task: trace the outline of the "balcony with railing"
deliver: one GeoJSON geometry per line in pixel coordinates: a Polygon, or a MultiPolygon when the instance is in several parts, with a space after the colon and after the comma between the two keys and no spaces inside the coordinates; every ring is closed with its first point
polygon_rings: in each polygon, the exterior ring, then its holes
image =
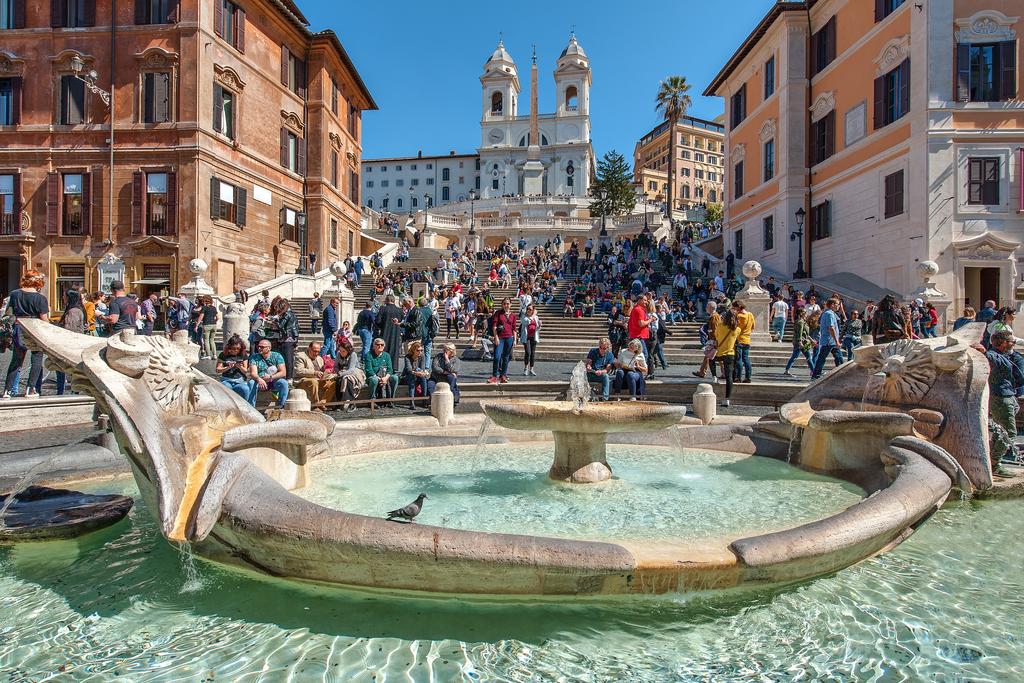
{"type": "Polygon", "coordinates": [[[20,217],[12,213],[0,214],[0,235],[5,236],[21,236],[21,231],[20,217]]]}

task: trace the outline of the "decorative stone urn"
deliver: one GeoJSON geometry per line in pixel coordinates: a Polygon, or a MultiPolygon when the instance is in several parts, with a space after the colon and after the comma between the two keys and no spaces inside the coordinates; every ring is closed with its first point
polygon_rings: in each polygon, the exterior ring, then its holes
{"type": "Polygon", "coordinates": [[[755,327],[751,336],[753,340],[765,341],[769,339],[769,333],[771,298],[768,292],[759,285],[758,278],[762,272],[762,267],[757,261],[751,260],[743,264],[742,271],[746,281],[744,288],[736,294],[735,299],[743,303],[747,311],[755,316],[755,327]]]}

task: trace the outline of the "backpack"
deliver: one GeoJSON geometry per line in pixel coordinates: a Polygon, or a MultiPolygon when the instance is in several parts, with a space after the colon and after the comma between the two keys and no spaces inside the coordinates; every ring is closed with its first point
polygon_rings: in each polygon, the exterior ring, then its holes
{"type": "Polygon", "coordinates": [[[439,334],[440,330],[440,323],[439,319],[437,315],[431,315],[429,318],[427,328],[428,335],[431,340],[435,338],[439,334]]]}

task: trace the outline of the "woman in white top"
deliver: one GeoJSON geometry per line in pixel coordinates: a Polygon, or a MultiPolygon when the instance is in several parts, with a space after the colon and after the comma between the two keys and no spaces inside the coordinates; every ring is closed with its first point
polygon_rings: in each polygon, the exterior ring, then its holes
{"type": "Polygon", "coordinates": [[[615,392],[620,392],[624,384],[629,387],[631,401],[635,401],[638,395],[643,396],[645,392],[645,377],[648,368],[646,359],[644,355],[642,341],[638,339],[632,339],[625,348],[621,349],[616,363],[615,392]]]}
{"type": "MultiPolygon", "coordinates": [[[[990,337],[994,332],[1002,330],[1008,331],[1012,335],[1014,334],[1012,326],[1015,318],[1015,312],[1012,308],[1004,307],[997,311],[991,322],[986,327],[987,336],[990,337]]],[[[1014,346],[1024,344],[1024,340],[1015,335],[1013,336],[1014,346]]]]}
{"type": "Polygon", "coordinates": [[[519,336],[524,345],[524,375],[536,375],[534,368],[536,346],[539,342],[539,334],[541,327],[541,321],[532,303],[526,307],[524,314],[520,319],[519,336]]]}
{"type": "Polygon", "coordinates": [[[460,332],[461,328],[459,319],[461,307],[461,302],[458,294],[452,293],[446,298],[444,306],[446,321],[446,338],[450,340],[453,329],[454,329],[456,339],[460,339],[460,332]]]}

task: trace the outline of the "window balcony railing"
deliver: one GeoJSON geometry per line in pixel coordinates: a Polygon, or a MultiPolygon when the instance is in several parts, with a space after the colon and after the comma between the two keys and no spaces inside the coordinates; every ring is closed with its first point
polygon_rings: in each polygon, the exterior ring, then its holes
{"type": "Polygon", "coordinates": [[[5,235],[7,236],[20,234],[20,222],[15,214],[2,214],[0,217],[0,235],[5,235]]]}

